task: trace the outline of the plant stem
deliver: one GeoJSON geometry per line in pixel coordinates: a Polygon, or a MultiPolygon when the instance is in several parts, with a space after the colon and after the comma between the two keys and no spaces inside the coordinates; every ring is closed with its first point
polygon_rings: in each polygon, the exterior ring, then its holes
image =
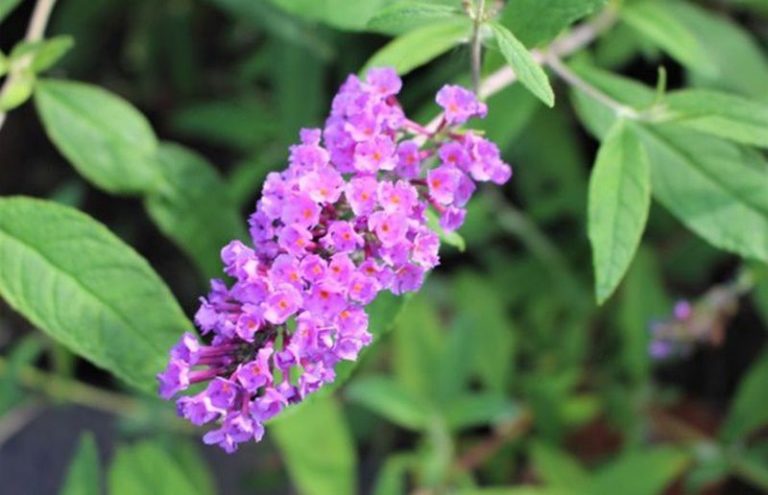
{"type": "MultiPolygon", "coordinates": [[[[616,8],[611,5],[603,10],[600,14],[591,21],[581,24],[550,44],[545,50],[532,50],[532,56],[537,63],[543,64],[545,60],[545,53],[554,54],[558,56],[566,56],[578,51],[591,43],[603,32],[610,28],[617,20],[616,8]]],[[[517,75],[509,66],[505,66],[488,76],[480,85],[478,95],[481,99],[486,99],[517,81],[517,75]]],[[[439,126],[443,118],[442,113],[437,116],[425,127],[431,131],[439,126]]]]}
{"type": "Polygon", "coordinates": [[[619,102],[588,83],[581,78],[563,63],[555,53],[549,53],[546,57],[547,65],[562,79],[570,85],[606,106],[612,109],[618,116],[622,116],[637,120],[640,116],[636,110],[619,102]]]}
{"type": "Polygon", "coordinates": [[[480,30],[485,14],[485,0],[477,0],[477,8],[474,14],[472,38],[471,43],[471,66],[473,87],[474,93],[479,95],[480,87],[482,56],[482,41],[480,35],[480,30]]]}
{"type": "MultiPolygon", "coordinates": [[[[57,0],[38,0],[33,10],[24,40],[28,42],[33,42],[40,41],[43,37],[53,9],[57,0]]],[[[6,94],[9,89],[18,77],[20,72],[27,68],[31,59],[27,57],[16,63],[7,77],[0,91],[0,95],[6,94]]],[[[0,111],[0,128],[1,130],[7,115],[5,111],[0,111]]]]}
{"type": "MultiPolygon", "coordinates": [[[[129,415],[139,409],[139,403],[135,399],[76,381],[41,371],[33,367],[25,366],[18,370],[18,379],[21,384],[29,388],[37,390],[52,398],[71,402],[118,415],[129,415]]],[[[5,358],[0,357],[0,377],[9,372],[10,366],[5,358]]]]}

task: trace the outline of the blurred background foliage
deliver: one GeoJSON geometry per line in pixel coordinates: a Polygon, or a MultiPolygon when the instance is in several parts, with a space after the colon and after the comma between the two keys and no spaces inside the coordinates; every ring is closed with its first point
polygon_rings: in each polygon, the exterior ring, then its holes
{"type": "MultiPolygon", "coordinates": [[[[174,494],[299,493],[307,495],[394,494],[585,494],[768,493],[768,355],[764,348],[768,317],[768,268],[737,256],[752,248],[730,245],[728,235],[681,213],[672,194],[653,203],[643,241],[618,292],[601,307],[594,302],[590,245],[586,234],[589,174],[611,113],[553,76],[557,105],[549,110],[518,83],[489,98],[489,118],[480,124],[515,168],[515,177],[503,192],[484,191],[473,203],[462,234],[466,252],[446,244],[441,253],[443,265],[400,311],[386,310],[374,322],[391,328],[367,354],[346,384],[273,423],[265,441],[229,457],[198,445],[199,432],[175,420],[171,405],[135,392],[39,331],[7,306],[0,306],[0,492],[18,494],[174,494]],[[664,357],[649,353],[658,324],[676,329],[664,357]],[[679,299],[691,300],[696,326],[669,320],[679,299]]],[[[59,0],[52,15],[47,36],[57,42],[37,53],[35,73],[6,107],[22,104],[33,91],[35,102],[10,111],[0,134],[0,195],[23,194],[52,200],[87,212],[146,257],[190,315],[209,277],[219,273],[218,248],[231,238],[244,237],[244,225],[266,173],[281,168],[300,127],[320,126],[338,84],[367,65],[392,64],[405,74],[404,108],[424,122],[438,112],[431,95],[447,81],[469,84],[469,50],[453,16],[462,17],[462,4],[451,0],[423,2],[399,17],[387,0],[59,0]],[[100,129],[115,130],[116,139],[105,144],[117,157],[105,174],[92,136],[77,129],[83,113],[100,129]],[[144,188],[141,165],[129,161],[145,147],[158,150],[151,191],[144,188]],[[121,96],[133,106],[127,108],[86,88],[69,86],[60,79],[87,82],[121,96]],[[119,141],[128,126],[136,140],[119,141]]],[[[639,109],[661,79],[660,92],[689,88],[717,89],[742,97],[750,110],[723,117],[732,100],[701,102],[679,123],[703,132],[684,142],[692,164],[704,160],[712,137],[742,125],[730,138],[765,149],[768,138],[768,3],[763,0],[657,1],[514,0],[487,3],[528,48],[543,47],[576,24],[613,12],[610,24],[590,47],[573,55],[571,69],[614,99],[639,109]]],[[[0,0],[0,50],[11,58],[25,32],[34,1],[0,0]]],[[[763,151],[738,148],[761,178],[767,173],[763,151]]],[[[735,214],[733,228],[748,232],[766,229],[768,209],[763,208],[761,225],[735,214]]],[[[489,75],[505,62],[490,41],[483,71],[489,75]]],[[[725,192],[742,194],[726,180],[725,192]]],[[[668,180],[686,182],[685,173],[668,180]]]]}

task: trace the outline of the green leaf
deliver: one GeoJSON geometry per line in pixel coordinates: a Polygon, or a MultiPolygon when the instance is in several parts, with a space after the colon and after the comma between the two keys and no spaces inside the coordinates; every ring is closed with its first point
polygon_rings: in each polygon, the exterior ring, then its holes
{"type": "Polygon", "coordinates": [[[200,494],[209,495],[214,495],[216,492],[215,483],[212,471],[201,454],[200,449],[203,447],[200,442],[174,438],[174,440],[165,446],[169,454],[176,462],[184,473],[197,488],[200,494]]]}
{"type": "Polygon", "coordinates": [[[34,42],[22,42],[16,45],[11,53],[11,64],[20,63],[22,59],[26,59],[26,63],[35,73],[39,73],[51,67],[63,57],[74,45],[74,40],[71,36],[63,35],[48,39],[34,42]]]}
{"type": "Polygon", "coordinates": [[[0,24],[20,3],[24,0],[0,0],[0,24]]]}
{"type": "MultiPolygon", "coordinates": [[[[768,184],[768,164],[757,152],[723,140],[686,129],[672,123],[649,126],[633,126],[632,130],[638,134],[647,153],[651,167],[651,181],[654,197],[693,231],[714,246],[746,257],[764,260],[768,259],[768,195],[764,194],[768,184]]],[[[653,91],[632,81],[581,66],[577,71],[588,81],[610,96],[639,108],[643,108],[643,101],[653,101],[653,91]]],[[[576,96],[577,111],[590,129],[600,137],[605,134],[616,118],[609,110],[587,97],[576,96]]]]}
{"type": "Polygon", "coordinates": [[[152,192],[160,181],[155,158],[157,140],[147,120],[129,103],[113,94],[98,87],[87,84],[54,80],[43,80],[36,85],[35,97],[37,108],[49,137],[59,150],[84,177],[107,192],[129,194],[152,192]]]}
{"type": "Polygon", "coordinates": [[[512,420],[520,415],[522,411],[519,406],[502,394],[491,392],[468,392],[458,396],[445,407],[445,420],[450,429],[456,431],[466,428],[489,425],[493,425],[512,420]]]}
{"type": "Polygon", "coordinates": [[[605,302],[615,290],[632,261],[646,225],[650,204],[650,171],[647,157],[637,137],[626,128],[626,124],[619,121],[610,132],[600,147],[590,181],[588,217],[588,234],[592,246],[596,285],[596,297],[599,304],[605,302]]]}
{"type": "Polygon", "coordinates": [[[768,102],[768,93],[765,88],[768,87],[768,59],[764,51],[745,29],[722,15],[717,14],[691,2],[666,1],[663,6],[673,16],[686,26],[690,32],[694,33],[704,50],[717,67],[716,75],[698,74],[697,83],[704,83],[711,87],[727,89],[768,102]]]}
{"type": "Polygon", "coordinates": [[[6,112],[14,109],[25,103],[31,97],[35,87],[36,79],[35,74],[29,70],[24,70],[20,72],[16,72],[10,80],[9,84],[0,94],[0,111],[6,112]]]}
{"type": "Polygon", "coordinates": [[[471,22],[467,19],[459,19],[430,24],[414,30],[396,38],[379,50],[368,60],[362,72],[374,67],[392,66],[399,74],[403,75],[427,63],[461,43],[467,40],[471,30],[471,22]]]}
{"type": "Polygon", "coordinates": [[[180,248],[188,254],[208,277],[220,274],[222,269],[219,254],[221,247],[235,238],[246,239],[247,235],[237,208],[229,196],[227,188],[215,169],[202,157],[181,146],[163,142],[158,150],[157,161],[159,172],[164,179],[164,185],[146,198],[145,204],[150,216],[163,233],[175,241],[180,248]]]}
{"type": "Polygon", "coordinates": [[[693,231],[716,247],[750,258],[768,261],[768,194],[768,163],[756,153],[725,141],[668,125],[660,125],[652,128],[635,127],[650,158],[653,196],[693,231]]]}
{"type": "Polygon", "coordinates": [[[92,433],[89,432],[81,435],[79,444],[70,464],[61,490],[59,495],[99,495],[101,491],[100,474],[100,464],[98,451],[95,439],[92,433]]]}
{"type": "Polygon", "coordinates": [[[713,75],[717,73],[717,69],[706,50],[699,42],[695,34],[689,30],[687,26],[678,20],[674,13],[667,8],[669,2],[662,2],[654,0],[645,0],[624,6],[621,10],[621,18],[630,26],[682,64],[692,69],[708,74],[713,75]]]}
{"type": "Polygon", "coordinates": [[[764,352],[761,356],[752,366],[741,382],[731,404],[728,416],[720,431],[720,437],[727,442],[733,442],[752,432],[756,429],[768,423],[768,396],[765,392],[765,385],[768,378],[768,352],[764,352]]]}
{"type": "Polygon", "coordinates": [[[294,484],[302,495],[351,495],[356,492],[357,460],[353,441],[341,408],[331,396],[313,398],[306,404],[285,412],[271,423],[272,438],[281,452],[283,460],[294,484]]]}
{"type": "Polygon", "coordinates": [[[393,423],[406,428],[418,431],[428,426],[433,414],[428,405],[424,403],[423,399],[407,390],[402,385],[388,377],[380,376],[366,376],[355,380],[346,388],[346,395],[351,400],[386,418],[393,423]]]}
{"type": "Polygon", "coordinates": [[[523,44],[506,28],[500,24],[493,22],[489,24],[494,34],[496,40],[503,55],[516,74],[521,83],[549,107],[554,106],[554,94],[547,75],[523,44]]]}
{"type": "Polygon", "coordinates": [[[665,100],[670,114],[665,120],[705,133],[731,140],[744,144],[768,148],[768,104],[721,92],[701,89],[689,89],[669,94],[665,100]]]}
{"type": "Polygon", "coordinates": [[[167,360],[168,350],[181,333],[191,327],[168,288],[143,258],[99,223],[77,210],[50,202],[21,197],[0,199],[0,294],[13,307],[33,323],[76,353],[111,372],[128,383],[146,391],[155,390],[155,374],[162,370],[167,360]]]}
{"type": "Polygon", "coordinates": [[[173,129],[183,135],[203,140],[210,143],[219,144],[242,150],[252,150],[278,135],[278,131],[274,124],[274,117],[262,103],[251,98],[238,98],[233,100],[211,101],[194,104],[184,107],[174,114],[170,124],[173,129]]]}
{"type": "Polygon", "coordinates": [[[27,398],[27,394],[22,390],[19,381],[19,374],[24,367],[32,366],[39,357],[43,350],[43,348],[37,335],[31,334],[23,338],[12,346],[6,353],[6,361],[0,369],[0,417],[21,403],[27,398]]]}
{"type": "MultiPolygon", "coordinates": [[[[345,0],[268,0],[272,3],[290,13],[312,20],[324,23],[336,28],[355,31],[364,30],[370,18],[386,4],[389,0],[357,0],[353,1],[345,0]]],[[[248,2],[253,0],[217,0],[221,3],[248,2]]]]}
{"type": "Polygon", "coordinates": [[[464,272],[455,278],[453,284],[453,303],[456,309],[456,324],[455,332],[465,332],[471,336],[471,347],[465,350],[477,375],[484,385],[494,392],[503,393],[510,381],[514,359],[515,339],[514,325],[498,292],[489,285],[484,275],[472,272],[464,272]]]}
{"type": "Polygon", "coordinates": [[[678,476],[682,473],[689,461],[688,455],[680,450],[664,447],[660,447],[643,451],[638,451],[626,454],[599,471],[585,493],[594,494],[612,493],[620,486],[622,495],[658,495],[678,476]]]}
{"type": "Polygon", "coordinates": [[[584,488],[590,481],[588,472],[571,456],[545,443],[538,442],[533,445],[531,452],[534,466],[539,477],[549,486],[566,490],[572,490],[578,493],[585,493],[584,488]]]}
{"type": "Polygon", "coordinates": [[[399,34],[435,21],[441,21],[447,18],[454,18],[462,14],[460,10],[452,6],[406,0],[387,5],[373,16],[367,23],[367,27],[373,30],[388,33],[399,34]]]}
{"type": "Polygon", "coordinates": [[[108,473],[108,485],[110,495],[144,495],[150,493],[173,493],[195,495],[210,495],[205,488],[194,483],[189,475],[175,459],[159,445],[150,441],[144,441],[128,447],[122,447],[118,449],[108,473]]]}
{"type": "Polygon", "coordinates": [[[501,17],[501,23],[511,31],[521,42],[530,47],[538,46],[553,39],[572,23],[592,13],[606,4],[606,0],[514,0],[507,3],[501,17]]]}
{"type": "Polygon", "coordinates": [[[407,491],[406,488],[405,476],[407,472],[415,463],[416,459],[414,455],[410,454],[397,454],[389,457],[384,463],[377,476],[372,493],[374,495],[401,495],[407,491]]]}
{"type": "Polygon", "coordinates": [[[434,374],[439,365],[445,346],[444,338],[441,331],[442,327],[435,309],[430,303],[426,295],[427,291],[423,291],[414,295],[403,308],[393,335],[394,343],[393,366],[397,381],[407,388],[412,395],[428,397],[436,403],[437,390],[434,385],[435,379],[434,374]]]}

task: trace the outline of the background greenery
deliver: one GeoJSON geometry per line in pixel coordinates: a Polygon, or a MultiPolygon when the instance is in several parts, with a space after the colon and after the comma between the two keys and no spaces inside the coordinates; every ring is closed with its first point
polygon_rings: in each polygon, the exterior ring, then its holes
{"type": "Polygon", "coordinates": [[[483,2],[488,17],[478,31],[485,45],[484,77],[515,67],[521,80],[488,98],[489,118],[479,126],[502,147],[516,174],[502,193],[484,189],[471,206],[467,226],[442,249],[443,264],[420,293],[403,304],[392,297],[377,303],[371,322],[378,339],[356,369],[347,368],[333,391],[287,413],[268,427],[267,439],[230,457],[198,444],[200,432],[174,418],[172,405],[153,398],[154,375],[162,366],[169,346],[185,328],[209,277],[220,273],[218,249],[231,238],[244,237],[244,223],[267,171],[281,168],[300,127],[321,126],[333,93],[346,75],[374,65],[394,65],[405,77],[402,105],[424,123],[438,112],[432,95],[446,81],[470,85],[471,18],[482,2],[356,0],[0,0],[0,126],[0,414],[0,479],[9,494],[127,494],[299,493],[304,495],[399,494],[556,494],[768,493],[768,353],[764,348],[768,317],[768,55],[768,3],[764,0],[516,0],[483,2]],[[663,363],[650,359],[652,324],[666,321],[681,352],[663,363]],[[43,42],[27,30],[34,7],[54,7],[43,42]],[[684,326],[668,322],[676,299],[693,300],[695,319],[684,326]],[[579,32],[595,39],[585,49],[574,45],[579,32]]]}

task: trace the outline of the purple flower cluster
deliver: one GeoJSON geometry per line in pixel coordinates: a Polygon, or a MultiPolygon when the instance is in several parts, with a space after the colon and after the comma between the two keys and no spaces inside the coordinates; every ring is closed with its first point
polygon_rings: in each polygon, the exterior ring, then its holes
{"type": "Polygon", "coordinates": [[[195,322],[210,344],[204,344],[188,332],[171,351],[167,369],[158,375],[161,397],[169,399],[196,383],[208,382],[198,393],[177,399],[178,413],[196,425],[217,422],[217,428],[205,434],[204,441],[233,452],[241,442],[262,439],[264,422],[334,379],[334,367],[340,360],[356,360],[361,349],[371,343],[366,308],[383,289],[398,294],[419,290],[427,271],[438,265],[440,238],[427,225],[426,211],[431,207],[439,216],[441,228],[451,231],[463,224],[466,206],[478,181],[507,182],[512,169],[501,160],[497,146],[474,132],[456,128],[470,118],[484,116],[487,108],[470,92],[458,86],[443,86],[436,98],[445,113],[437,129],[429,130],[407,119],[396,98],[402,82],[392,69],[372,69],[364,81],[351,75],[335,97],[324,129],[302,130],[299,143],[291,147],[288,169],[268,175],[256,209],[249,220],[253,248],[235,240],[221,250],[225,273],[235,280],[230,287],[216,279],[196,315],[195,322]]]}

